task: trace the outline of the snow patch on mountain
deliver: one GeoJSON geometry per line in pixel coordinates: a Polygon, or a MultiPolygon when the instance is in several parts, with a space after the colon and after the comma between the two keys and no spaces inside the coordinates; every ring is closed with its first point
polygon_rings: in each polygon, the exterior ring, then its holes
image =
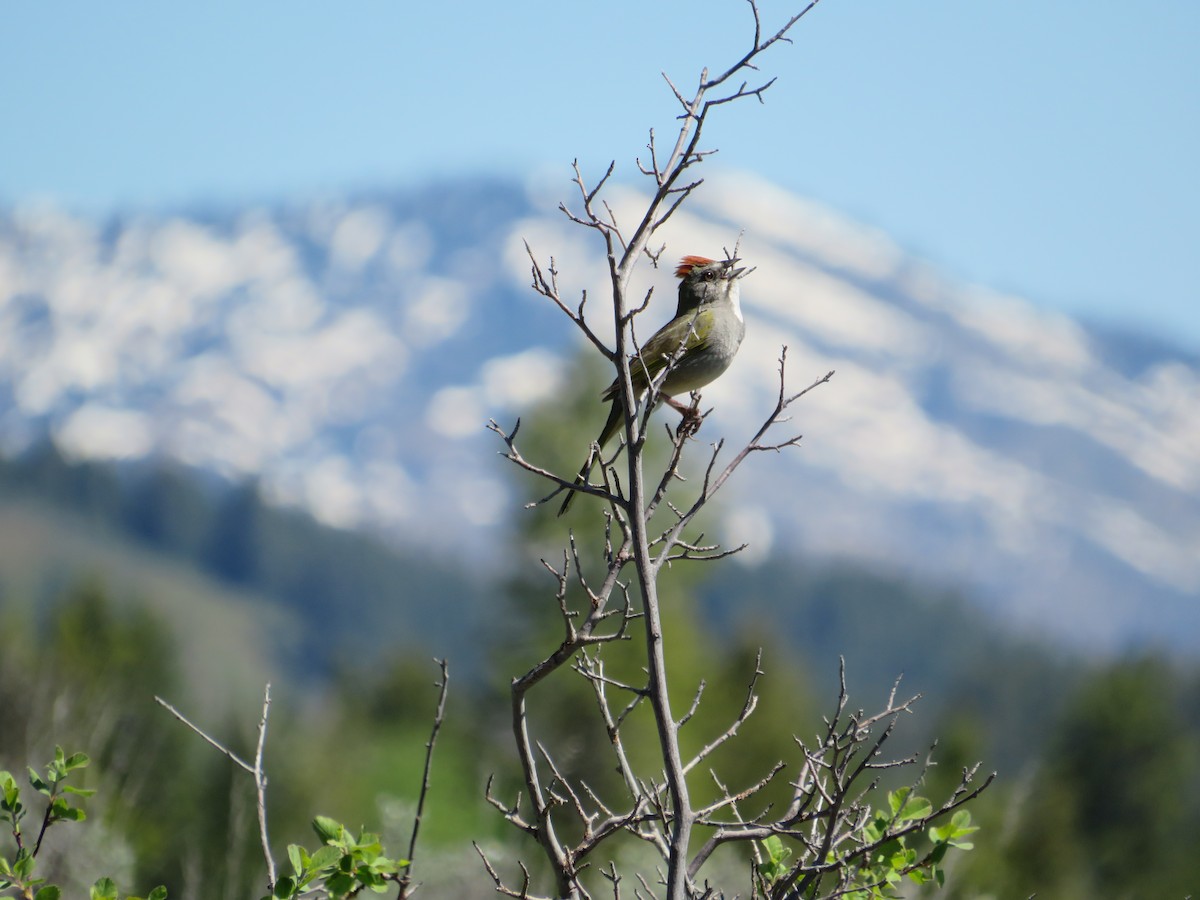
{"type": "MultiPolygon", "coordinates": [[[[101,223],[40,206],[0,213],[0,439],[9,453],[47,434],[76,456],[133,459],[161,454],[231,477],[254,476],[278,502],[302,505],[333,525],[376,528],[439,548],[504,546],[499,531],[520,505],[484,426],[490,417],[506,422],[562,391],[566,356],[588,347],[560,311],[532,291],[528,246],[548,277],[551,256],[563,302],[584,312],[602,339],[613,332],[606,264],[598,235],[570,223],[543,188],[483,182],[392,196],[381,193],[203,215],[133,215],[101,223]]],[[[703,392],[713,411],[691,453],[722,437],[730,448],[751,436],[778,396],[781,348],[787,346],[787,388],[796,391],[833,368],[834,381],[800,401],[778,438],[804,433],[799,451],[755,457],[729,486],[724,527],[729,543],[750,542],[743,563],[791,552],[850,556],[963,583],[1014,621],[1107,648],[1145,639],[1183,646],[1200,638],[1200,371],[1183,353],[1137,348],[1138,365],[1118,368],[1107,360],[1119,336],[1098,342],[1087,326],[1014,297],[950,280],[879,233],[747,175],[708,182],[653,238],[662,260],[634,271],[631,296],[650,301],[636,328],[643,340],[674,310],[674,262],[686,252],[717,256],[734,246],[755,270],[742,285],[748,337],[729,372],[703,392]]],[[[635,225],[645,197],[618,185],[608,201],[627,234],[635,225]]]]}

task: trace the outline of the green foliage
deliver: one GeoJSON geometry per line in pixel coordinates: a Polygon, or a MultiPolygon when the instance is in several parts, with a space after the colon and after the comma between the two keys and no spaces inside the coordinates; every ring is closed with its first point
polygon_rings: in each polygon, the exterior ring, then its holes
{"type": "Polygon", "coordinates": [[[364,831],[355,836],[342,824],[331,818],[319,816],[311,824],[322,844],[311,854],[302,846],[294,844],[288,846],[288,856],[293,872],[278,878],[271,895],[262,900],[291,900],[308,894],[318,886],[329,900],[341,900],[367,890],[378,893],[385,891],[391,883],[398,883],[410,861],[385,857],[379,835],[364,831]]]}
{"type": "MultiPolygon", "coordinates": [[[[44,797],[44,809],[35,832],[23,832],[21,824],[30,810],[21,798],[21,787],[9,771],[0,771],[0,823],[5,823],[12,842],[11,850],[0,855],[0,891],[15,890],[14,896],[34,900],[61,900],[62,889],[35,875],[37,857],[42,850],[46,834],[59,822],[81,822],[87,818],[82,808],[72,805],[72,798],[84,799],[94,795],[96,790],[80,788],[66,783],[72,774],[87,767],[91,759],[84,753],[65,754],[61,747],[56,747],[54,758],[45,768],[45,776],[40,775],[33,767],[28,768],[28,781],[35,791],[44,797]]],[[[104,877],[95,882],[90,891],[91,900],[121,900],[112,878],[104,877]]],[[[166,900],[167,890],[160,885],[145,898],[128,896],[124,900],[166,900]]]]}
{"type": "Polygon", "coordinates": [[[1197,870],[1194,854],[1181,848],[1178,836],[1194,829],[1200,809],[1200,763],[1197,759],[1199,722],[1185,722],[1173,672],[1159,660],[1133,659],[1116,664],[1087,682],[1075,697],[1051,745],[1041,778],[1060,784],[1071,798],[1070,816],[1094,868],[1096,885],[1105,885],[1112,895],[1178,896],[1195,887],[1197,870]]]}
{"type": "Polygon", "coordinates": [[[968,810],[957,810],[946,825],[929,827],[923,831],[928,843],[920,850],[914,838],[921,836],[920,830],[934,809],[928,799],[910,794],[910,788],[902,788],[888,794],[888,810],[880,810],[870,817],[855,838],[872,848],[845,895],[850,900],[870,900],[901,897],[899,886],[905,878],[918,885],[932,881],[942,886],[945,880],[944,857],[951,848],[967,851],[974,845],[962,839],[978,830],[972,823],[968,810]]]}
{"type": "Polygon", "coordinates": [[[53,610],[53,616],[47,627],[47,644],[61,674],[83,686],[94,685],[96,696],[101,696],[111,687],[130,690],[136,686],[152,686],[155,691],[168,692],[175,686],[176,677],[169,662],[173,649],[163,627],[148,610],[135,605],[117,610],[102,584],[97,579],[89,578],[80,582],[64,595],[53,610]]]}
{"type": "MultiPolygon", "coordinates": [[[[970,851],[974,845],[964,839],[979,829],[971,823],[971,814],[965,809],[956,810],[945,825],[929,825],[935,809],[928,799],[914,795],[908,787],[890,792],[887,797],[888,807],[867,815],[858,829],[846,836],[848,845],[861,845],[866,851],[863,859],[850,871],[844,871],[836,895],[851,900],[891,900],[905,896],[903,881],[919,885],[945,882],[944,860],[949,850],[970,851]]],[[[792,867],[793,850],[777,835],[772,835],[759,843],[761,860],[756,864],[756,874],[764,896],[788,895],[793,886],[784,882],[792,867]]],[[[827,862],[837,865],[838,854],[831,851],[827,862]]],[[[816,896],[816,883],[803,896],[816,896]]]]}
{"type": "MultiPolygon", "coordinates": [[[[187,689],[181,687],[172,645],[154,615],[112,596],[100,582],[90,579],[46,603],[53,614],[40,630],[10,614],[0,629],[0,706],[5,712],[0,734],[0,767],[12,768],[24,746],[36,746],[56,729],[64,742],[94,741],[90,778],[103,792],[88,808],[96,826],[58,863],[77,892],[85,893],[83,863],[112,846],[123,862],[118,881],[166,885],[172,895],[248,897],[260,892],[265,881],[262,853],[255,838],[253,793],[240,770],[177,724],[153,702],[154,693],[167,696],[182,709],[196,709],[187,689]]],[[[333,684],[305,692],[285,683],[272,718],[271,790],[268,799],[271,833],[282,842],[304,842],[314,807],[326,809],[343,821],[380,822],[380,834],[388,842],[407,830],[436,695],[429,666],[401,657],[394,666],[345,669],[333,684]]],[[[464,834],[484,836],[499,831],[479,791],[490,765],[477,748],[494,740],[482,721],[458,715],[443,728],[421,837],[433,847],[456,844],[464,834]]],[[[253,757],[253,738],[241,726],[258,710],[251,706],[215,728],[244,759],[253,757]]]]}
{"type": "MultiPolygon", "coordinates": [[[[119,891],[112,879],[106,877],[97,881],[92,887],[89,894],[89,900],[121,900],[119,891]]],[[[168,893],[165,887],[157,886],[145,898],[130,896],[125,897],[124,900],[166,900],[168,893]]]]}
{"type": "Polygon", "coordinates": [[[718,633],[745,632],[787,654],[818,697],[836,691],[840,659],[844,659],[851,692],[856,695],[886,689],[903,672],[905,690],[922,694],[922,715],[908,728],[914,753],[936,739],[944,751],[948,722],[970,745],[971,761],[985,759],[1008,772],[1028,763],[1044,750],[1045,740],[1084,669],[1079,659],[1025,637],[1008,633],[965,595],[945,587],[871,571],[850,563],[781,559],[753,568],[733,565],[717,567],[696,592],[710,629],[718,633]],[[1047,683],[1058,687],[1047,693],[1047,683]]]}
{"type": "MultiPolygon", "coordinates": [[[[437,691],[429,661],[399,654],[390,664],[342,669],[326,691],[307,695],[322,700],[319,712],[294,723],[288,721],[289,710],[280,704],[272,713],[272,744],[288,746],[288,752],[271,756],[271,800],[272,834],[289,843],[303,843],[310,831],[313,809],[322,809],[339,821],[369,822],[390,844],[407,831],[416,798],[437,691]]],[[[496,742],[485,700],[465,683],[449,697],[447,718],[439,737],[431,791],[421,832],[424,845],[441,848],[461,846],[462,836],[498,832],[480,788],[497,763],[479,748],[496,742]]]]}
{"type": "Polygon", "coordinates": [[[792,855],[792,849],[784,844],[780,837],[776,835],[772,835],[761,842],[761,848],[766,858],[758,865],[758,874],[768,889],[772,887],[787,873],[789,868],[788,863],[792,855]]]}
{"type": "MultiPolygon", "coordinates": [[[[4,698],[5,726],[0,732],[0,760],[14,760],[24,747],[44,745],[52,733],[59,742],[88,743],[92,763],[89,788],[102,787],[97,824],[71,842],[76,852],[56,860],[59,880],[81,891],[88,857],[105,853],[120,861],[119,880],[179,885],[184,861],[175,835],[191,829],[188,846],[192,858],[234,860],[229,848],[229,789],[213,795],[211,777],[215,762],[205,748],[193,746],[185,734],[163,725],[153,701],[154,693],[171,695],[178,683],[175,654],[162,624],[145,608],[113,600],[98,580],[88,579],[47,603],[48,618],[42,628],[4,630],[0,635],[0,693],[4,698]],[[210,833],[199,827],[213,808],[219,808],[210,833]]],[[[47,784],[60,773],[53,767],[42,779],[47,784]]]]}
{"type": "Polygon", "coordinates": [[[1050,728],[1045,754],[1007,789],[974,809],[999,838],[986,844],[957,872],[955,897],[971,898],[982,892],[998,897],[1029,897],[1082,900],[1099,896],[1130,899],[1189,896],[1200,882],[1200,864],[1191,841],[1179,839],[1200,829],[1200,708],[1189,702],[1189,689],[1200,684],[1196,670],[1183,674],[1159,659],[1144,657],[1120,660],[1095,669],[1064,697],[1065,711],[1050,728]]]}

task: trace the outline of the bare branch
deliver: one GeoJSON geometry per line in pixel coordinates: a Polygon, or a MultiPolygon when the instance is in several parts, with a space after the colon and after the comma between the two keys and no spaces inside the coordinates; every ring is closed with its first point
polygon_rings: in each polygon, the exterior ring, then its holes
{"type": "Polygon", "coordinates": [[[180,721],[216,749],[245,771],[253,775],[255,770],[254,766],[244,761],[234,753],[198,726],[193,723],[171,704],[157,695],[153,698],[158,704],[166,709],[180,721]]]}
{"type": "Polygon", "coordinates": [[[472,841],[472,845],[482,861],[486,871],[493,881],[497,892],[509,897],[518,898],[522,900],[551,900],[551,898],[540,895],[531,894],[529,890],[531,879],[528,870],[524,865],[520,864],[523,875],[522,887],[518,890],[510,887],[504,883],[501,877],[489,860],[477,841],[472,841]]]}
{"type": "Polygon", "coordinates": [[[532,286],[535,291],[553,302],[587,338],[592,345],[607,359],[612,360],[613,355],[604,342],[587,324],[584,314],[587,297],[585,290],[577,309],[573,310],[562,300],[557,283],[557,271],[552,256],[548,266],[549,278],[544,273],[528,241],[523,241],[526,253],[530,260],[532,276],[532,286]]]}
{"type": "Polygon", "coordinates": [[[758,679],[763,675],[761,667],[762,652],[760,648],[756,654],[755,667],[748,686],[745,700],[742,708],[732,724],[716,738],[699,751],[685,766],[685,772],[689,771],[709,756],[713,751],[736,735],[742,724],[744,724],[757,708],[758,698],[756,691],[758,679]]]}
{"type": "Polygon", "coordinates": [[[263,762],[269,710],[271,701],[270,684],[265,685],[262,711],[259,723],[253,775],[256,789],[256,805],[260,834],[260,840],[268,871],[268,883],[272,888],[276,882],[276,867],[270,848],[267,823],[266,798],[267,778],[263,762]]]}
{"type": "MultiPolygon", "coordinates": [[[[522,469],[532,474],[554,483],[556,487],[550,494],[534,502],[527,504],[527,508],[543,504],[552,499],[564,489],[571,489],[599,497],[614,505],[625,505],[625,500],[619,495],[610,491],[605,487],[599,487],[588,483],[576,484],[574,479],[568,480],[548,469],[535,465],[525,458],[516,447],[516,436],[520,426],[519,419],[511,432],[505,432],[495,420],[489,420],[486,428],[500,436],[508,448],[507,452],[501,454],[522,469]]],[[[607,463],[601,459],[602,467],[607,468],[607,463]]]]}
{"type": "Polygon", "coordinates": [[[268,890],[273,890],[276,880],[277,869],[270,847],[267,822],[266,799],[267,778],[263,761],[270,704],[270,684],[265,685],[263,705],[257,732],[256,752],[253,765],[247,763],[218,741],[188,719],[172,705],[157,695],[155,700],[200,737],[252,776],[255,785],[257,813],[261,846],[268,872],[268,890]]]}
{"type": "Polygon", "coordinates": [[[421,787],[419,793],[409,844],[407,858],[409,863],[399,881],[399,898],[407,898],[415,888],[412,879],[418,837],[430,786],[430,778],[434,748],[445,717],[445,708],[448,691],[448,665],[445,659],[435,660],[440,669],[440,679],[437,683],[439,693],[430,737],[426,744],[426,750],[421,787]]]}

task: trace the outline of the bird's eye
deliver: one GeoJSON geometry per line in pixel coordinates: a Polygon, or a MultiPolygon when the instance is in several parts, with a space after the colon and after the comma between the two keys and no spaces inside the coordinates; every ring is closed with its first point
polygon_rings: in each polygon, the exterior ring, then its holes
{"type": "Polygon", "coordinates": [[[704,280],[708,281],[712,281],[715,277],[715,272],[711,270],[705,272],[703,276],[704,280]]]}

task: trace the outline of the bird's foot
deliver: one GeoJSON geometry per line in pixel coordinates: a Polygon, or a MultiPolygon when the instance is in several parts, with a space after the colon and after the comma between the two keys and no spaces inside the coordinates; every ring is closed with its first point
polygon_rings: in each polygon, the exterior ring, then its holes
{"type": "Polygon", "coordinates": [[[698,394],[693,394],[692,402],[688,405],[683,404],[670,397],[665,398],[666,402],[680,413],[682,418],[676,430],[676,436],[680,438],[690,438],[698,431],[706,415],[699,412],[699,404],[700,398],[698,394]]]}

